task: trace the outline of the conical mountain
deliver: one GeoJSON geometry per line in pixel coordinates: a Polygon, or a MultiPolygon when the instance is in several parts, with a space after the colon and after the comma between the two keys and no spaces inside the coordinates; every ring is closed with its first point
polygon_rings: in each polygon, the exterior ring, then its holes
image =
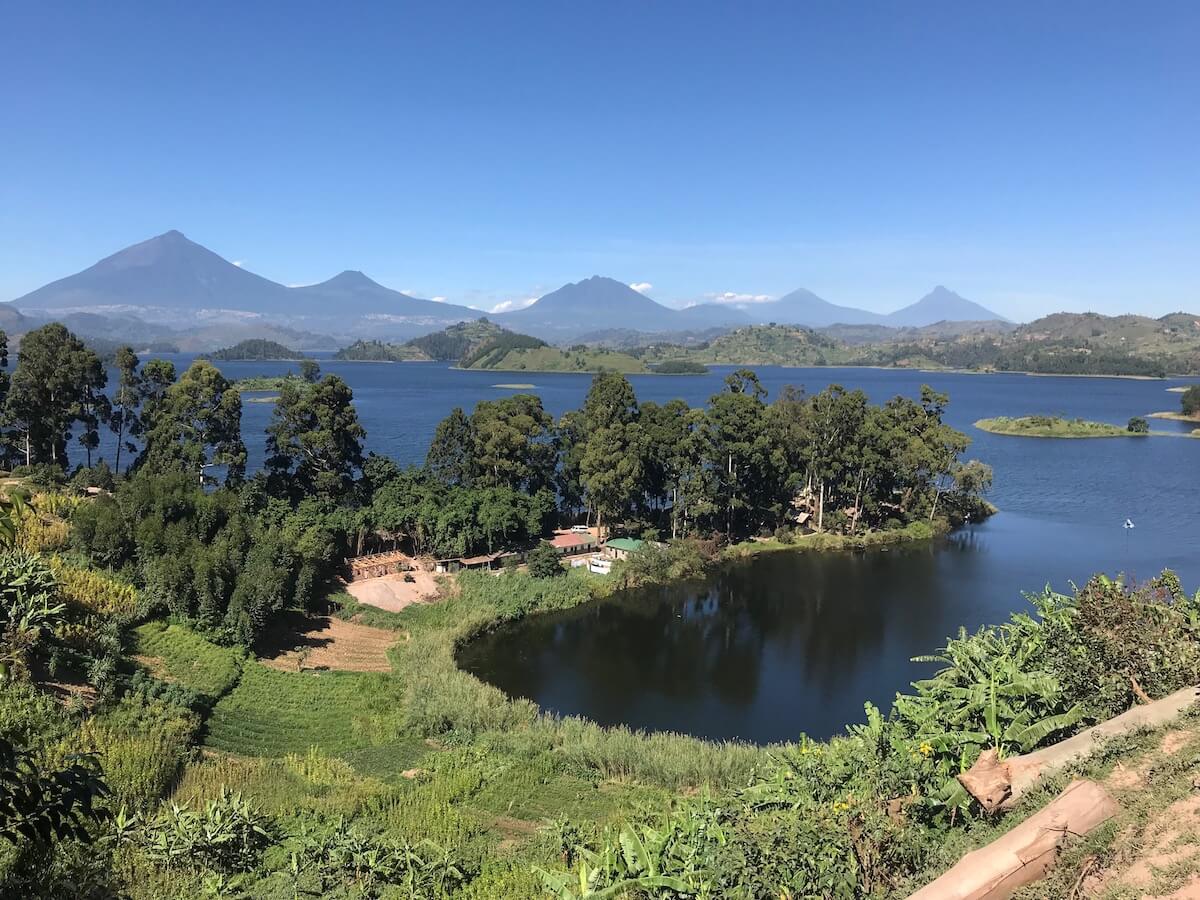
{"type": "Polygon", "coordinates": [[[49,284],[13,301],[19,309],[61,310],[70,309],[95,311],[136,307],[172,310],[227,309],[262,311],[287,309],[288,288],[234,265],[206,248],[190,240],[178,231],[173,230],[124,249],[75,274],[49,284]]]}
{"type": "Polygon", "coordinates": [[[921,327],[944,321],[1006,321],[1003,317],[977,303],[967,299],[939,284],[933,290],[918,301],[888,315],[883,322],[888,325],[900,327],[908,326],[921,327]]]}
{"type": "Polygon", "coordinates": [[[618,280],[602,276],[594,276],[578,282],[571,283],[543,296],[526,308],[494,316],[494,320],[512,330],[550,340],[563,339],[588,332],[616,328],[653,332],[677,330],[688,325],[678,312],[662,305],[618,280]]]}

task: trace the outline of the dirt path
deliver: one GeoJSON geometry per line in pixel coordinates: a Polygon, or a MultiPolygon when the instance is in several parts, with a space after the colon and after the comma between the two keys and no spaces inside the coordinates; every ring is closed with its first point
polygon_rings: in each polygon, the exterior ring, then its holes
{"type": "Polygon", "coordinates": [[[1118,762],[1103,782],[1122,806],[1114,837],[1107,848],[1082,860],[1074,897],[1103,899],[1136,898],[1143,900],[1200,900],[1200,727],[1193,722],[1166,732],[1154,748],[1118,762]]]}
{"type": "Polygon", "coordinates": [[[436,574],[418,569],[407,573],[396,573],[378,577],[356,580],[346,585],[346,590],[361,603],[373,606],[396,613],[414,603],[430,602],[438,596],[440,587],[436,574]]]}
{"type": "Polygon", "coordinates": [[[332,617],[294,617],[256,648],[263,664],[277,669],[289,671],[304,669],[330,669],[367,672],[391,672],[391,666],[386,654],[387,649],[401,639],[396,632],[353,623],[332,617]]]}

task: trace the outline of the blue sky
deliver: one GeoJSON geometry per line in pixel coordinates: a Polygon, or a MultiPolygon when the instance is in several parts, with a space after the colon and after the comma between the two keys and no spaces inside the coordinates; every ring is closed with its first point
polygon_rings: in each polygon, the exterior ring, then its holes
{"type": "Polygon", "coordinates": [[[0,299],[11,299],[132,243],[173,228],[247,268],[284,283],[310,283],[354,267],[395,288],[486,308],[530,299],[565,282],[600,273],[644,286],[659,301],[678,306],[718,295],[777,296],[802,285],[835,302],[890,311],[941,283],[1016,319],[1061,309],[1157,313],[1200,308],[1200,8],[1195,2],[625,3],[23,3],[0,0],[0,299]]]}

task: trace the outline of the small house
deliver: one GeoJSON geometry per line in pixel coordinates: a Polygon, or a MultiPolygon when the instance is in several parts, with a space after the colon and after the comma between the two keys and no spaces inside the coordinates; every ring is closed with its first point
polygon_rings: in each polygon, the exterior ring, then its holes
{"type": "Polygon", "coordinates": [[[613,560],[622,560],[634,553],[641,551],[645,546],[645,542],[639,539],[627,538],[615,538],[607,541],[604,546],[604,555],[613,560]]]}

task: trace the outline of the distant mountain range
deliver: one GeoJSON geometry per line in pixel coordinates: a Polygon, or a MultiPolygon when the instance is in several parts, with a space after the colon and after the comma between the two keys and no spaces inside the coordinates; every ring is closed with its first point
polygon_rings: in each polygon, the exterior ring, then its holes
{"type": "Polygon", "coordinates": [[[805,289],[796,290],[774,301],[750,304],[738,307],[754,324],[781,323],[803,325],[807,327],[820,328],[835,325],[881,325],[891,327],[922,327],[942,322],[965,322],[1006,321],[1002,316],[938,284],[930,293],[914,303],[888,314],[880,314],[853,307],[836,305],[805,289]]]}
{"type": "MultiPolygon", "coordinates": [[[[485,314],[469,307],[413,297],[377,283],[359,271],[345,271],[319,284],[289,287],[245,270],[173,230],[118,252],[77,273],[58,280],[0,306],[0,326],[16,334],[51,318],[63,320],[82,334],[144,341],[173,340],[185,349],[204,350],[246,338],[263,337],[310,350],[343,342],[348,338],[399,339],[417,337],[485,314]]],[[[661,334],[678,334],[772,322],[818,327],[837,324],[918,327],[944,321],[1001,320],[1000,316],[940,286],[919,301],[889,315],[835,305],[802,288],[771,302],[745,305],[701,304],[681,309],[668,308],[616,279],[594,276],[551,291],[526,308],[493,316],[504,327],[552,341],[569,342],[587,334],[622,329],[661,334]]]]}

